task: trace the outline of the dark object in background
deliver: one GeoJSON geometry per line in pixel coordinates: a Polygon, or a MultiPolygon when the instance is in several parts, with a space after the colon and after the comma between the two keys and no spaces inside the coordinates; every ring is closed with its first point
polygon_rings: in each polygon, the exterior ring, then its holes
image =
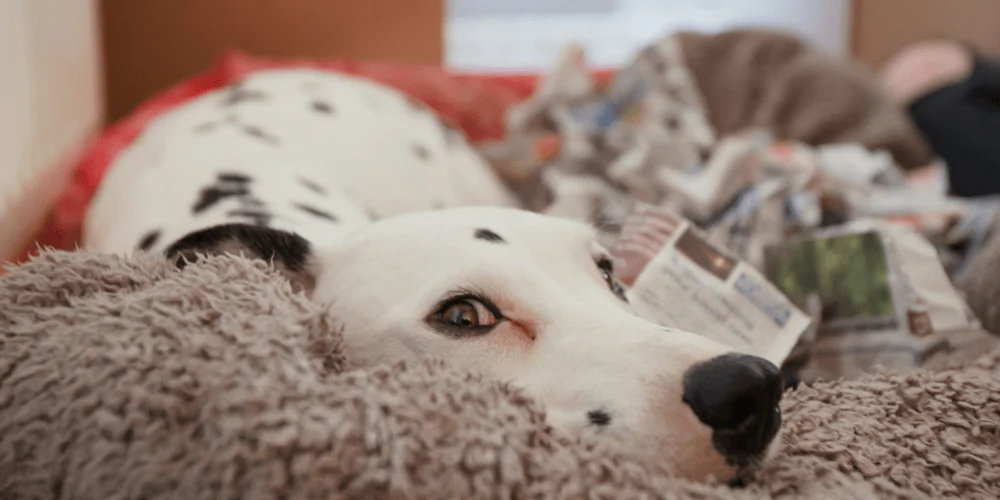
{"type": "Polygon", "coordinates": [[[1000,194],[1000,61],[976,54],[971,74],[962,81],[940,87],[914,101],[909,107],[910,114],[936,153],[944,159],[948,166],[948,173],[951,194],[961,197],[979,197],[1000,194]]]}
{"type": "Polygon", "coordinates": [[[797,140],[813,146],[857,141],[870,149],[886,149],[903,169],[925,167],[932,159],[930,148],[902,107],[890,101],[880,88],[874,76],[858,63],[829,55],[811,47],[799,38],[771,30],[745,29],[713,34],[682,32],[678,34],[686,64],[694,76],[707,108],[710,122],[720,137],[751,128],[762,128],[771,131],[780,139],[797,140]]]}

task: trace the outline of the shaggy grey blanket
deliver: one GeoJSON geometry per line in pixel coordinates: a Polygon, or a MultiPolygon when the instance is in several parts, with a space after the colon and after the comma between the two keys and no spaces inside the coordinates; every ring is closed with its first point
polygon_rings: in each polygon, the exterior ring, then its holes
{"type": "Polygon", "coordinates": [[[790,392],[782,405],[786,416],[781,453],[744,489],[734,490],[722,484],[700,484],[658,474],[609,443],[579,443],[560,436],[547,426],[542,406],[506,384],[425,361],[348,371],[337,323],[282,280],[262,262],[232,257],[210,257],[181,271],[147,255],[128,258],[79,253],[50,252],[0,277],[0,498],[144,499],[322,498],[1000,498],[1000,351],[951,368],[908,375],[876,374],[857,381],[820,383],[790,392]]]}

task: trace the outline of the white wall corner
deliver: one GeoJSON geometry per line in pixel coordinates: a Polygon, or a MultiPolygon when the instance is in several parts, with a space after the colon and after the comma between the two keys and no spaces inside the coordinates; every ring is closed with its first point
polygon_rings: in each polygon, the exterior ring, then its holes
{"type": "Polygon", "coordinates": [[[25,244],[29,244],[66,182],[78,154],[103,126],[104,96],[98,12],[98,0],[7,0],[0,3],[0,66],[8,69],[8,74],[0,80],[0,261],[15,257],[25,244]]]}

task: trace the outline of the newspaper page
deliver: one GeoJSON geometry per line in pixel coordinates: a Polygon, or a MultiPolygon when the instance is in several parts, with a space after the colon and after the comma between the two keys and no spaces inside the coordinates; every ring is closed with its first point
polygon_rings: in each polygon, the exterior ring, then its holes
{"type": "Polygon", "coordinates": [[[934,247],[920,234],[908,227],[876,220],[864,220],[817,232],[790,242],[770,247],[766,253],[766,275],[801,308],[809,296],[819,297],[821,308],[816,342],[811,348],[809,364],[801,372],[802,379],[853,377],[872,370],[877,366],[905,371],[918,367],[929,355],[946,346],[949,333],[977,328],[977,322],[944,270],[934,247]]]}
{"type": "Polygon", "coordinates": [[[630,287],[630,299],[639,315],[653,322],[702,335],[732,347],[738,351],[761,356],[781,366],[801,336],[810,325],[811,319],[794,305],[757,270],[710,243],[691,222],[671,212],[641,204],[627,221],[613,252],[620,263],[619,277],[630,287]]]}

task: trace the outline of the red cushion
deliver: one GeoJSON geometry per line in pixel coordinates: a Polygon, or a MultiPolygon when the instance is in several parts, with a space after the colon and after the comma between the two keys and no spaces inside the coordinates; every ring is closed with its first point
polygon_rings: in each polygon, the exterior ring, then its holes
{"type": "MultiPolygon", "coordinates": [[[[75,167],[69,184],[54,206],[36,240],[38,244],[66,250],[73,249],[79,240],[86,210],[107,168],[118,153],[140,134],[149,123],[165,111],[203,93],[235,82],[256,71],[282,67],[308,67],[366,77],[395,88],[428,105],[448,121],[464,130],[471,141],[501,138],[504,132],[504,112],[511,105],[529,96],[533,92],[538,76],[533,74],[475,75],[453,74],[438,66],[372,62],[296,60],[276,60],[252,57],[239,52],[230,52],[225,54],[207,71],[167,89],[147,101],[127,117],[112,125],[86,150],[75,167]]],[[[33,243],[23,254],[21,260],[27,259],[36,247],[33,243]]]]}

